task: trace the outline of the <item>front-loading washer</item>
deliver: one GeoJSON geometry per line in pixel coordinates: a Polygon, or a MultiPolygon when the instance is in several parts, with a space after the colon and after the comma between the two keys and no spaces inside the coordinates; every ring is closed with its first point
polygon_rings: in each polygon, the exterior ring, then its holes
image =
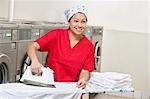
{"type": "Polygon", "coordinates": [[[8,78],[12,78],[11,77],[9,74],[10,68],[9,70],[10,61],[8,56],[4,54],[0,53],[0,84],[9,82],[11,80],[8,78]]]}
{"type": "Polygon", "coordinates": [[[12,63],[12,61],[9,57],[8,55],[1,53],[0,54],[0,84],[4,83],[15,82],[15,73],[16,69],[14,67],[10,67],[14,65],[10,64],[12,63]]]}
{"type": "Polygon", "coordinates": [[[101,65],[101,59],[102,47],[102,43],[103,39],[102,41],[103,35],[103,27],[99,26],[94,26],[92,30],[92,41],[94,45],[94,57],[95,71],[99,71],[100,73],[101,65]]]}
{"type": "Polygon", "coordinates": [[[17,27],[16,24],[6,23],[8,24],[4,23],[6,24],[1,24],[0,27],[0,46],[1,60],[0,58],[1,62],[0,60],[1,68],[1,83],[11,82],[15,82],[16,80],[16,42],[12,41],[12,29],[17,27]],[[5,78],[6,76],[6,79],[3,79],[3,77],[5,78]]]}
{"type": "Polygon", "coordinates": [[[1,55],[0,59],[1,77],[5,77],[5,79],[1,78],[1,83],[11,82],[15,82],[16,80],[16,49],[12,48],[12,45],[13,47],[15,43],[11,42],[6,42],[4,43],[0,43],[0,54],[1,52],[0,56],[1,55]]]}
{"type": "Polygon", "coordinates": [[[102,43],[103,31],[103,27],[101,26],[88,26],[85,32],[85,36],[93,43],[94,47],[94,70],[100,72],[101,62],[101,55],[102,43]]]}

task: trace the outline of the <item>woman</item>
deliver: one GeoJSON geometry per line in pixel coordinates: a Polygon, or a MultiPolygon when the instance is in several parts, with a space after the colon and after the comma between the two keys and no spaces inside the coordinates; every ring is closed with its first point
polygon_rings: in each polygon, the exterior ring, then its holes
{"type": "Polygon", "coordinates": [[[28,47],[28,54],[32,62],[31,67],[33,72],[40,74],[41,72],[41,68],[42,64],[40,64],[35,53],[36,50],[43,51],[48,51],[48,53],[47,66],[54,71],[54,80],[57,82],[77,82],[77,87],[82,87],[83,89],[86,85],[86,81],[89,79],[89,75],[92,70],[93,72],[94,66],[94,49],[93,45],[84,35],[87,23],[87,18],[84,6],[79,6],[66,10],[65,12],[66,18],[69,24],[69,28],[67,29],[56,29],[48,32],[48,33],[41,37],[36,40],[28,47]]]}

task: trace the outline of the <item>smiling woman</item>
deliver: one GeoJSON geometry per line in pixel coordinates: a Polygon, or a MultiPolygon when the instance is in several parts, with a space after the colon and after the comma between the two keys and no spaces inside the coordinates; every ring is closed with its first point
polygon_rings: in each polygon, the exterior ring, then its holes
{"type": "Polygon", "coordinates": [[[83,37],[84,36],[84,32],[86,27],[87,20],[86,22],[86,16],[82,13],[79,12],[79,13],[74,14],[72,18],[71,16],[71,19],[69,19],[69,24],[70,24],[69,28],[69,32],[70,40],[71,44],[70,45],[72,49],[83,37]]]}
{"type": "Polygon", "coordinates": [[[79,12],[79,13],[74,14],[72,18],[71,16],[71,19],[69,19],[70,28],[71,32],[77,35],[81,35],[82,36],[85,30],[87,21],[85,20],[87,19],[85,15],[83,13],[79,12]]]}
{"type": "Polygon", "coordinates": [[[46,51],[48,52],[48,56],[46,66],[53,70],[54,72],[54,80],[57,82],[77,82],[77,87],[82,87],[83,89],[86,85],[86,81],[90,78],[89,77],[90,72],[94,70],[94,48],[92,43],[88,38],[84,36],[84,33],[86,29],[87,21],[85,6],[81,5],[81,6],[74,7],[69,9],[65,11],[65,15],[68,23],[69,23],[69,25],[68,29],[57,29],[50,31],[44,35],[33,42],[28,48],[28,54],[32,62],[31,65],[32,72],[34,72],[40,74],[41,72],[41,66],[43,66],[39,62],[35,53],[36,50],[42,51],[46,51]]]}

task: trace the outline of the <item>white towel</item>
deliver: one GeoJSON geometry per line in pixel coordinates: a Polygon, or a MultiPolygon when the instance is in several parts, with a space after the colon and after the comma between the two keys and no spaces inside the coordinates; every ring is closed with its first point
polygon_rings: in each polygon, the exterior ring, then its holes
{"type": "Polygon", "coordinates": [[[114,88],[121,87],[129,85],[130,87],[131,83],[132,82],[127,81],[122,83],[118,83],[114,81],[109,81],[111,80],[105,79],[98,80],[94,78],[89,81],[89,82],[97,84],[99,86],[101,86],[105,88],[114,88]]]}
{"type": "Polygon", "coordinates": [[[133,80],[131,78],[127,78],[123,80],[119,80],[121,81],[117,80],[119,81],[112,80],[105,78],[97,77],[93,77],[89,80],[92,81],[94,81],[108,84],[116,85],[119,84],[117,85],[129,82],[129,83],[133,80]]]}
{"type": "Polygon", "coordinates": [[[128,78],[132,77],[128,74],[121,73],[115,72],[100,72],[102,73],[98,72],[92,72],[92,76],[102,77],[112,80],[118,81],[128,78]]]}
{"type": "Polygon", "coordinates": [[[102,90],[112,90],[116,89],[129,88],[132,86],[132,82],[131,82],[132,80],[130,75],[128,74],[113,72],[101,72],[103,73],[97,72],[92,72],[92,75],[89,81],[88,81],[86,89],[90,91],[93,90],[101,89],[102,90]]]}

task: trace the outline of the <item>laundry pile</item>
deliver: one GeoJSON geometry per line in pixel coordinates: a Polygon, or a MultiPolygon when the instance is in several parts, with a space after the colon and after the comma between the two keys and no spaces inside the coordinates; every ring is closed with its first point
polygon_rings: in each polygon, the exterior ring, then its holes
{"type": "Polygon", "coordinates": [[[93,92],[100,91],[104,92],[119,91],[123,91],[134,90],[132,86],[132,80],[130,75],[128,74],[113,72],[101,72],[103,73],[97,72],[92,72],[92,75],[90,79],[87,84],[87,86],[85,90],[87,90],[92,93],[93,92]]]}

